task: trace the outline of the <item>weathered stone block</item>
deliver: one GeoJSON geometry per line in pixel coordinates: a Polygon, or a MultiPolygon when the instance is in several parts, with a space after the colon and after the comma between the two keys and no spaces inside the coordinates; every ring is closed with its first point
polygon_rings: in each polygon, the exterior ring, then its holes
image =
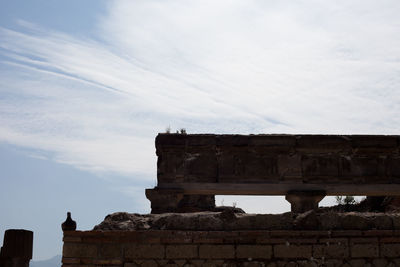
{"type": "Polygon", "coordinates": [[[396,230],[400,230],[400,216],[398,215],[394,215],[392,216],[393,228],[396,230]]]}
{"type": "Polygon", "coordinates": [[[312,255],[312,246],[310,245],[292,245],[288,243],[287,244],[281,245],[274,245],[273,252],[274,250],[274,257],[279,258],[289,258],[287,259],[296,258],[310,258],[312,255]]]}
{"type": "Polygon", "coordinates": [[[273,157],[256,153],[248,153],[247,155],[245,167],[245,174],[247,182],[272,182],[278,180],[277,161],[276,157],[273,157]]]}
{"type": "MultiPolygon", "coordinates": [[[[123,263],[124,262],[120,259],[95,259],[89,263],[93,264],[92,263],[96,265],[97,266],[121,266],[123,263]]],[[[83,259],[82,262],[84,263],[83,259]]]]}
{"type": "Polygon", "coordinates": [[[248,146],[249,142],[249,136],[245,135],[215,135],[215,137],[217,142],[217,146],[222,147],[231,147],[229,146],[237,147],[248,146]]]}
{"type": "Polygon", "coordinates": [[[352,245],[351,246],[351,257],[356,258],[374,258],[378,257],[379,253],[379,249],[378,244],[354,244],[352,245]]]}
{"type": "Polygon", "coordinates": [[[289,180],[297,179],[300,183],[301,182],[302,172],[301,160],[301,156],[298,154],[294,154],[296,155],[278,155],[277,159],[278,171],[279,175],[284,181],[289,180]]]}
{"type": "Polygon", "coordinates": [[[347,246],[346,247],[348,246],[349,240],[346,238],[320,238],[319,241],[321,244],[330,246],[331,245],[347,246]]]}
{"type": "Polygon", "coordinates": [[[157,172],[158,182],[179,182],[179,181],[183,182],[183,178],[185,174],[185,151],[183,150],[181,151],[176,151],[170,152],[172,151],[165,152],[158,157],[157,166],[157,172]]]}
{"type": "Polygon", "coordinates": [[[180,201],[177,207],[176,212],[195,212],[211,210],[216,207],[215,206],[215,196],[213,195],[184,195],[183,199],[180,201]]]}
{"type": "Polygon", "coordinates": [[[156,137],[155,141],[155,145],[157,149],[158,149],[171,146],[172,147],[183,147],[186,145],[187,139],[187,135],[177,134],[158,134],[156,137]]]}
{"type": "Polygon", "coordinates": [[[296,140],[295,136],[291,135],[252,135],[254,136],[250,136],[249,142],[249,146],[259,147],[267,149],[272,152],[275,153],[286,153],[293,150],[296,144],[296,140]]]}
{"type": "Polygon", "coordinates": [[[199,257],[202,259],[233,259],[235,256],[235,249],[233,245],[200,245],[199,248],[199,257]]]}
{"type": "Polygon", "coordinates": [[[272,246],[268,245],[238,245],[236,249],[236,257],[239,258],[264,259],[270,259],[272,255],[272,246]]]}
{"type": "Polygon", "coordinates": [[[363,231],[357,230],[338,230],[331,232],[331,236],[334,237],[359,237],[363,235],[363,231]]]}
{"type": "Polygon", "coordinates": [[[388,159],[387,160],[387,164],[388,172],[389,176],[398,181],[400,180],[400,157],[392,157],[388,159]]]}
{"type": "Polygon", "coordinates": [[[205,261],[206,260],[202,260],[196,259],[194,260],[190,260],[190,264],[191,264],[196,267],[200,267],[203,266],[203,265],[205,261]]]}
{"type": "Polygon", "coordinates": [[[166,258],[169,259],[190,259],[198,257],[197,253],[198,249],[196,245],[167,245],[166,248],[166,258]]]}
{"type": "Polygon", "coordinates": [[[323,176],[332,177],[337,177],[339,173],[339,169],[338,158],[334,156],[302,156],[302,165],[303,177],[308,180],[313,177],[319,177],[323,176]]]}
{"type": "Polygon", "coordinates": [[[275,214],[259,214],[255,215],[253,219],[249,218],[251,220],[252,228],[253,229],[267,229],[271,230],[284,229],[292,229],[293,227],[293,217],[291,213],[286,213],[281,215],[275,214]]]}
{"type": "Polygon", "coordinates": [[[362,244],[366,243],[371,244],[378,244],[378,240],[380,240],[376,237],[355,237],[350,239],[350,243],[351,245],[356,244],[362,244]]]}
{"type": "Polygon", "coordinates": [[[364,267],[368,266],[366,261],[363,259],[351,259],[353,260],[349,260],[351,261],[349,262],[352,267],[364,267]]]}
{"type": "Polygon", "coordinates": [[[184,196],[184,195],[178,192],[174,191],[175,190],[165,192],[165,190],[151,189],[146,189],[145,193],[147,198],[151,201],[152,214],[153,213],[176,212],[177,208],[179,207],[179,203],[180,203],[184,196]]]}
{"type": "Polygon", "coordinates": [[[118,258],[116,259],[122,258],[123,251],[122,246],[123,245],[119,244],[112,243],[110,244],[101,244],[99,247],[99,256],[102,258],[118,258]]]}
{"type": "Polygon", "coordinates": [[[382,244],[381,247],[381,256],[383,257],[396,258],[400,257],[400,244],[398,243],[394,244],[382,244]]]}
{"type": "Polygon", "coordinates": [[[163,259],[165,254],[165,248],[163,245],[149,244],[151,245],[143,244],[136,244],[132,243],[130,244],[126,244],[124,250],[124,252],[125,258],[130,259],[163,259]]]}
{"type": "Polygon", "coordinates": [[[142,262],[140,266],[143,267],[158,267],[158,265],[156,261],[154,260],[146,260],[142,262]]]}
{"type": "Polygon", "coordinates": [[[316,258],[345,258],[349,257],[349,249],[348,244],[344,243],[340,245],[335,244],[331,244],[327,242],[328,243],[318,245],[314,245],[313,250],[313,257],[316,258]]]}
{"type": "MultiPolygon", "coordinates": [[[[346,266],[342,263],[344,262],[340,259],[326,259],[328,260],[324,260],[324,263],[326,267],[339,267],[346,266]]],[[[322,266],[325,266],[321,264],[319,264],[322,266]]],[[[318,264],[317,265],[318,267],[318,264]]]]}
{"type": "Polygon", "coordinates": [[[212,260],[208,259],[210,260],[205,261],[202,266],[203,267],[210,267],[223,266],[224,262],[224,260],[212,260]]]}
{"type": "Polygon", "coordinates": [[[195,151],[191,152],[186,152],[184,159],[184,182],[217,182],[217,159],[214,151],[210,152],[210,151],[203,152],[199,151],[195,151]]]}
{"type": "Polygon", "coordinates": [[[370,223],[368,220],[368,218],[361,216],[356,216],[358,215],[353,213],[349,213],[342,217],[341,219],[341,223],[342,229],[349,230],[355,229],[364,230],[369,229],[369,225],[370,223]]]}
{"type": "Polygon", "coordinates": [[[214,134],[199,134],[201,135],[195,134],[189,134],[191,135],[186,135],[186,143],[187,147],[215,147],[217,143],[217,141],[214,134]]]}
{"type": "Polygon", "coordinates": [[[375,227],[377,229],[393,229],[393,222],[392,217],[386,214],[380,214],[373,218],[372,219],[372,223],[375,227]]]}
{"type": "Polygon", "coordinates": [[[238,153],[238,152],[224,150],[219,153],[218,158],[218,168],[219,182],[235,182],[239,181],[244,178],[242,177],[245,173],[245,166],[246,162],[245,159],[247,156],[247,152],[238,153]]]}
{"type": "Polygon", "coordinates": [[[63,256],[66,257],[76,258],[83,257],[96,257],[97,255],[98,249],[97,245],[89,244],[69,243],[64,243],[63,250],[63,256]]]}
{"type": "Polygon", "coordinates": [[[185,267],[187,266],[186,263],[188,261],[184,260],[173,260],[173,261],[176,265],[177,267],[181,267],[185,266],[185,267]]]}
{"type": "Polygon", "coordinates": [[[373,266],[378,267],[387,267],[388,263],[388,261],[386,259],[382,258],[378,259],[373,259],[372,264],[373,262],[373,266]]]}
{"type": "Polygon", "coordinates": [[[345,177],[358,177],[357,180],[360,177],[376,177],[381,174],[385,176],[384,169],[380,163],[377,158],[370,156],[354,156],[352,157],[342,157],[341,160],[341,175],[345,177]]]}
{"type": "Polygon", "coordinates": [[[305,153],[312,153],[314,154],[319,153],[323,154],[324,153],[348,153],[351,148],[351,144],[347,136],[335,135],[303,135],[296,138],[297,142],[296,149],[305,153]]]}
{"type": "Polygon", "coordinates": [[[351,137],[352,147],[359,150],[366,151],[374,152],[375,151],[392,151],[392,149],[396,149],[397,147],[397,138],[396,136],[374,135],[352,135],[351,137]]]}

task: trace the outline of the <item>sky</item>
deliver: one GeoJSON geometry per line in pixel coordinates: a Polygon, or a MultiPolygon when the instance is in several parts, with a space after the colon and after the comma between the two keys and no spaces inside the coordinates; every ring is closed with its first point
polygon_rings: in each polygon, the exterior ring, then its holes
{"type": "MultiPolygon", "coordinates": [[[[270,133],[337,134],[400,134],[400,2],[396,0],[283,1],[263,0],[240,1],[142,0],[100,1],[96,0],[4,1],[0,5],[0,235],[8,228],[22,228],[35,231],[34,259],[45,259],[61,253],[62,235],[60,225],[70,210],[80,230],[90,230],[109,213],[119,211],[149,213],[150,207],[143,190],[156,185],[156,158],[154,144],[155,136],[169,127],[173,130],[185,128],[188,133],[230,133],[247,134],[270,133]]],[[[217,198],[217,204],[230,205],[234,202],[249,212],[281,212],[289,210],[289,204],[281,197],[237,197],[223,196],[217,198]]]]}

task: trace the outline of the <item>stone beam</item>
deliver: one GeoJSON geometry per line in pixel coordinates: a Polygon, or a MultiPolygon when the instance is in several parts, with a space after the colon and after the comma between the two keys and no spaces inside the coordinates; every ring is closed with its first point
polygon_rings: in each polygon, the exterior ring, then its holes
{"type": "Polygon", "coordinates": [[[246,195],[285,195],[287,200],[292,203],[292,210],[298,211],[317,207],[320,197],[327,195],[363,195],[374,196],[391,195],[396,196],[400,195],[400,136],[368,135],[224,135],[202,134],[197,135],[175,134],[159,134],[156,139],[157,169],[157,187],[145,192],[152,205],[152,212],[163,212],[205,209],[214,206],[211,203],[215,195],[221,194],[246,195]],[[318,197],[309,192],[325,192],[318,197]],[[304,192],[297,194],[292,192],[304,192]]]}

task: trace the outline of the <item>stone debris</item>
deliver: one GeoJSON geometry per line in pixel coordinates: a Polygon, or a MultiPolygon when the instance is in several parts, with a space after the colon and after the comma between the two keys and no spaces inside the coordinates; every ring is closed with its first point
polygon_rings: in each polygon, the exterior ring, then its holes
{"type": "Polygon", "coordinates": [[[299,214],[289,212],[281,214],[254,214],[236,213],[231,210],[225,210],[221,212],[168,213],[160,214],[132,214],[124,212],[118,212],[108,215],[100,224],[95,226],[93,230],[105,231],[122,230],[195,230],[199,231],[256,230],[369,230],[373,229],[384,230],[400,230],[400,213],[347,212],[317,211],[310,211],[299,214]]]}

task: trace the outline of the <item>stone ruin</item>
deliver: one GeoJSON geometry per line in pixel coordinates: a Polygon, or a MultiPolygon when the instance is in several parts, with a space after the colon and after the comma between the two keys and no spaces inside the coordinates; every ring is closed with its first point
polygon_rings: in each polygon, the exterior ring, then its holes
{"type": "Polygon", "coordinates": [[[5,231],[4,236],[3,245],[0,250],[0,267],[29,267],[29,263],[32,258],[33,242],[33,232],[28,230],[20,229],[9,229],[5,231]]]}
{"type": "Polygon", "coordinates": [[[400,195],[400,171],[399,140],[398,136],[282,135],[187,135],[161,134],[156,137],[157,169],[157,177],[158,185],[153,189],[146,189],[146,196],[151,201],[152,213],[212,210],[215,206],[214,195],[284,195],[291,204],[292,212],[302,212],[319,207],[318,203],[325,195],[360,195],[375,196],[400,195]]]}
{"type": "Polygon", "coordinates": [[[159,134],[156,139],[157,169],[157,187],[146,190],[146,196],[151,202],[151,214],[140,215],[120,212],[109,215],[91,231],[64,231],[63,266],[111,266],[115,267],[152,266],[377,266],[400,266],[400,212],[347,212],[339,210],[318,208],[318,202],[325,196],[331,195],[400,196],[400,136],[364,135],[215,135],[159,134]],[[280,214],[247,214],[239,209],[215,207],[214,195],[284,195],[291,204],[291,212],[280,214]]]}

